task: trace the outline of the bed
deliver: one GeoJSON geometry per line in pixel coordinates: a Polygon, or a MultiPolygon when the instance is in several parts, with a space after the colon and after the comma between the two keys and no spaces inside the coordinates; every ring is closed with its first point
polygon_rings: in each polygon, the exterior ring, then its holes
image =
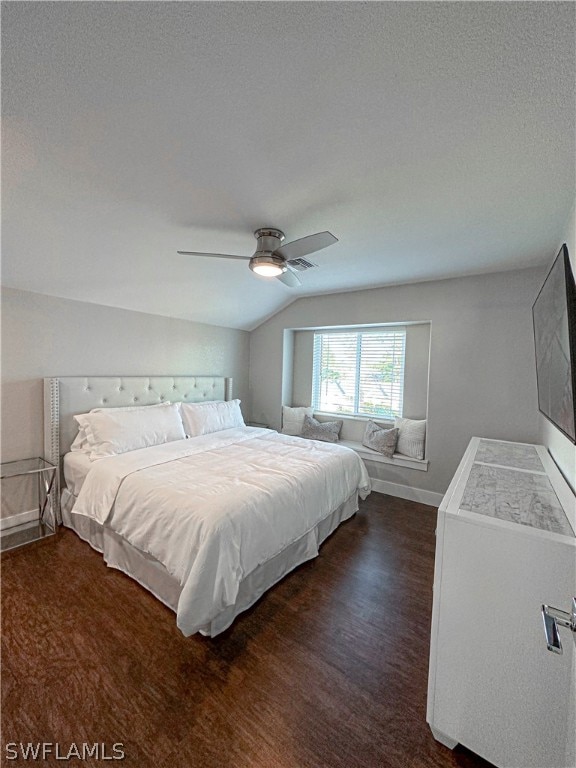
{"type": "MultiPolygon", "coordinates": [[[[177,626],[187,636],[197,632],[212,637],[227,629],[238,614],[253,605],[263,593],[301,563],[316,556],[321,543],[358,509],[358,498],[367,496],[371,486],[363,463],[355,452],[342,446],[278,434],[274,430],[245,426],[241,418],[206,433],[189,421],[217,407],[232,412],[232,379],[198,376],[162,377],[66,377],[45,379],[45,457],[62,466],[61,522],[102,554],[107,565],[125,572],[177,613],[177,626]],[[135,410],[151,419],[151,405],[156,414],[172,414],[176,408],[187,426],[182,436],[171,434],[170,440],[94,459],[94,454],[69,449],[77,440],[78,426],[73,416],[103,410],[120,422],[119,412],[135,410]]],[[[129,424],[135,413],[121,417],[129,424]]]]}

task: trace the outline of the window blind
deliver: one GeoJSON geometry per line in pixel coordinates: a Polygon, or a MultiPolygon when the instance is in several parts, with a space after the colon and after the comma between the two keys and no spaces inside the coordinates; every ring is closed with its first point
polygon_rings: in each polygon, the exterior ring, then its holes
{"type": "Polygon", "coordinates": [[[390,420],[402,415],[406,336],[405,327],[394,326],[363,331],[346,331],[314,332],[312,405],[314,410],[327,412],[371,417],[390,420]]]}

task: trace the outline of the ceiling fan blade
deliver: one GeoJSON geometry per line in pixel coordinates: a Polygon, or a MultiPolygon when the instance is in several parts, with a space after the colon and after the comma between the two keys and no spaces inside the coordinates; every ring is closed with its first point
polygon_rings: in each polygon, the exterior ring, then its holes
{"type": "Polygon", "coordinates": [[[289,287],[297,287],[303,284],[298,277],[293,271],[288,268],[285,272],[277,276],[277,279],[289,287]]]}
{"type": "Polygon", "coordinates": [[[242,256],[226,254],[214,253],[195,252],[181,251],[176,251],[180,255],[188,255],[204,257],[211,257],[224,258],[238,260],[246,260],[250,261],[251,257],[242,256]]]}
{"type": "Polygon", "coordinates": [[[280,246],[274,253],[288,260],[296,259],[325,248],[337,242],[339,239],[327,231],[313,234],[280,246]]]}

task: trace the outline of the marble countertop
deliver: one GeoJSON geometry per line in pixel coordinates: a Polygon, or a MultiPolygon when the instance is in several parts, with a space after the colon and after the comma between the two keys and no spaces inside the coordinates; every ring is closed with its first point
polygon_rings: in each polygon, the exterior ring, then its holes
{"type": "Polygon", "coordinates": [[[475,461],[489,464],[509,467],[544,473],[545,469],[535,447],[536,446],[518,443],[505,443],[482,439],[479,444],[475,459],[475,461]]]}
{"type": "Polygon", "coordinates": [[[485,440],[480,440],[460,505],[460,509],[573,537],[574,533],[534,446],[485,440]]]}

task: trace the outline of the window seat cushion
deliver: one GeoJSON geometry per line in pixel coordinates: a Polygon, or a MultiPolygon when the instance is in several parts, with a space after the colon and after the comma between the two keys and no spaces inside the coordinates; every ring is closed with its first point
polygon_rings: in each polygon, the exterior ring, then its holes
{"type": "Polygon", "coordinates": [[[342,445],[356,451],[363,460],[373,461],[379,463],[385,463],[424,471],[428,470],[428,459],[416,459],[397,453],[393,454],[392,458],[387,458],[381,453],[363,445],[359,442],[344,440],[340,440],[338,444],[342,445]]]}

